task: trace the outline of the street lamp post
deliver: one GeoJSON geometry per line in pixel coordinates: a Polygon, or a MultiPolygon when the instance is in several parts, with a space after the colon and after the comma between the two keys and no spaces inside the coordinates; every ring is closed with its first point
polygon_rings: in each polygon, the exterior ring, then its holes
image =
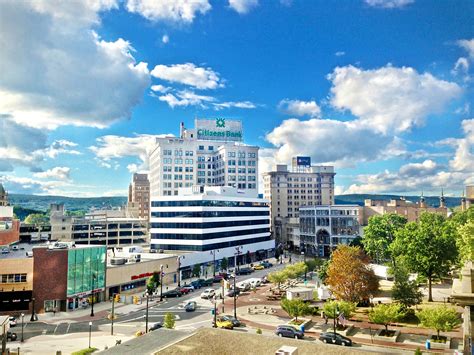
{"type": "MultiPolygon", "coordinates": [[[[237,271],[240,271],[238,260],[238,257],[241,253],[242,248],[244,247],[241,246],[237,246],[239,247],[235,247],[236,251],[235,256],[235,266],[237,269],[237,271]]],[[[237,273],[236,274],[237,276],[237,273]]]]}
{"type": "Polygon", "coordinates": [[[302,251],[301,253],[303,256],[304,261],[305,269],[304,281],[306,282],[307,278],[307,274],[306,259],[306,255],[305,251],[302,251]]]}
{"type": "Polygon", "coordinates": [[[21,342],[24,342],[24,318],[25,314],[23,313],[21,313],[22,327],[21,338],[21,342]]]}
{"type": "Polygon", "coordinates": [[[160,265],[160,302],[164,301],[163,300],[163,291],[162,293],[163,289],[163,265],[160,265]]]}
{"type": "Polygon", "coordinates": [[[148,333],[148,318],[149,302],[149,294],[150,293],[146,292],[146,321],[146,326],[145,333],[148,333]]]}
{"type": "Polygon", "coordinates": [[[32,312],[30,320],[32,322],[36,320],[35,315],[35,299],[33,296],[32,301],[32,312]]]}
{"type": "Polygon", "coordinates": [[[214,295],[213,299],[214,303],[214,320],[213,327],[216,328],[217,328],[217,299],[215,295],[214,295]]]}
{"type": "Polygon", "coordinates": [[[233,283],[233,290],[234,306],[234,318],[237,319],[236,306],[236,276],[238,275],[234,274],[233,283]]]}
{"type": "Polygon", "coordinates": [[[92,322],[89,322],[89,348],[91,348],[91,334],[92,326],[92,322]]]}
{"type": "Polygon", "coordinates": [[[96,278],[96,276],[94,272],[92,275],[92,283],[91,300],[91,311],[90,316],[93,317],[94,317],[94,287],[95,289],[94,281],[96,278]]]}
{"type": "Polygon", "coordinates": [[[183,255],[177,257],[178,264],[178,268],[177,273],[178,271],[178,287],[181,287],[180,281],[181,281],[180,269],[181,263],[181,259],[183,259],[186,257],[183,255]]]}
{"type": "Polygon", "coordinates": [[[113,335],[114,318],[115,318],[114,312],[115,298],[116,293],[113,293],[112,296],[112,302],[111,319],[111,335],[113,335]]]}
{"type": "Polygon", "coordinates": [[[215,278],[216,274],[216,270],[215,259],[215,255],[216,251],[219,252],[219,250],[217,249],[213,250],[210,251],[210,252],[213,256],[213,275],[215,278]]]}

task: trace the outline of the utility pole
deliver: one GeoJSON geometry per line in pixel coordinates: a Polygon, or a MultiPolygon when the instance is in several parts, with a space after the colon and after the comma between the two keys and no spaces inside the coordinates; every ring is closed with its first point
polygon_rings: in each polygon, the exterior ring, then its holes
{"type": "Polygon", "coordinates": [[[237,319],[236,306],[236,276],[237,276],[235,273],[233,283],[233,288],[234,304],[234,318],[237,319]]]}
{"type": "Polygon", "coordinates": [[[112,302],[111,319],[111,335],[113,335],[114,318],[115,318],[114,312],[115,298],[116,293],[113,293],[112,296],[112,302]]]}
{"type": "Polygon", "coordinates": [[[145,333],[148,333],[148,318],[149,302],[149,295],[147,291],[146,293],[146,328],[145,333]]]}
{"type": "Polygon", "coordinates": [[[160,265],[160,302],[164,301],[163,300],[163,295],[162,297],[163,291],[162,293],[163,289],[163,265],[160,265]]]}

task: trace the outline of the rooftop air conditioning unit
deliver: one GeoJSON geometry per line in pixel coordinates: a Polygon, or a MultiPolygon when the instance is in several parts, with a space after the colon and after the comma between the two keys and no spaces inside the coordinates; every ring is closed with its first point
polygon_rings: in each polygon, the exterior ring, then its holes
{"type": "Polygon", "coordinates": [[[126,264],[126,258],[111,258],[110,260],[110,264],[113,265],[122,265],[126,264]]]}

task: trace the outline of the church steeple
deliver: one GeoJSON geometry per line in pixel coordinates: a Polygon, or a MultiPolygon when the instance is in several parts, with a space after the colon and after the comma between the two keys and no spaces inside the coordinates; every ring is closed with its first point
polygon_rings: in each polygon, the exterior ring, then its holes
{"type": "Polygon", "coordinates": [[[4,188],[2,184],[0,182],[0,206],[7,206],[8,204],[8,195],[4,188]]]}
{"type": "Polygon", "coordinates": [[[461,203],[461,211],[466,211],[466,200],[464,190],[464,188],[462,192],[461,203]]]}
{"type": "Polygon", "coordinates": [[[445,204],[446,200],[445,202],[444,192],[442,188],[441,192],[440,201],[440,208],[445,208],[446,206],[445,204]]]}
{"type": "Polygon", "coordinates": [[[425,199],[423,192],[423,190],[420,197],[420,203],[419,201],[420,207],[421,208],[426,208],[426,204],[425,199]]]}

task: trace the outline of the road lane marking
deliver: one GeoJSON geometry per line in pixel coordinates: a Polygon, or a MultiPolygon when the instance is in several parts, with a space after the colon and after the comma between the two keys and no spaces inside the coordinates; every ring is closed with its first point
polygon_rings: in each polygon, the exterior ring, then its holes
{"type": "Polygon", "coordinates": [[[69,331],[71,323],[69,323],[66,331],[66,334],[70,332],[69,331]]]}

